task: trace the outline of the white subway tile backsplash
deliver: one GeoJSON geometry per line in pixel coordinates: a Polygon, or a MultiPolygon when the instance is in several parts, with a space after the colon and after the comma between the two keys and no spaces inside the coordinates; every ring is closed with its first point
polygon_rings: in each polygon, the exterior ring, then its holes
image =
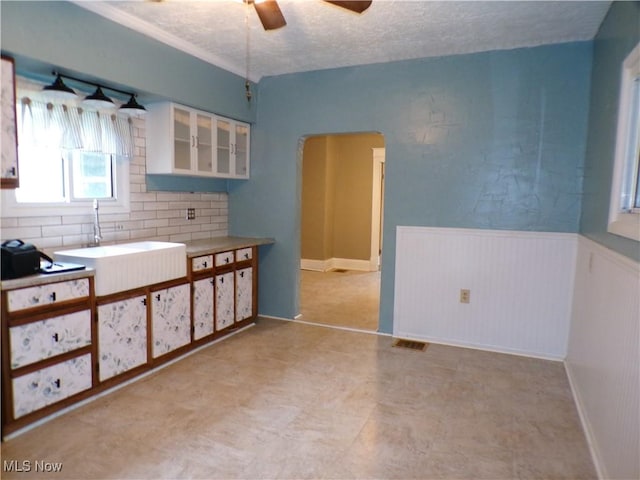
{"type": "MultiPolygon", "coordinates": [[[[228,197],[226,193],[147,192],[145,177],[146,169],[146,153],[145,124],[143,118],[135,118],[134,123],[135,150],[129,166],[130,176],[130,212],[118,214],[100,214],[103,243],[108,244],[144,239],[179,242],[227,235],[228,225],[228,197]],[[196,208],[196,219],[190,221],[185,218],[187,208],[196,208]]],[[[93,212],[88,212],[82,215],[59,215],[48,217],[6,217],[0,218],[2,240],[17,238],[32,243],[50,253],[61,247],[67,248],[84,246],[93,240],[93,212]]]]}
{"type": "Polygon", "coordinates": [[[188,241],[193,239],[192,234],[188,233],[182,233],[178,234],[172,235],[169,237],[169,241],[174,242],[183,242],[188,241]]]}
{"type": "Polygon", "coordinates": [[[144,174],[136,173],[131,173],[130,171],[130,179],[131,183],[141,184],[144,183],[145,179],[144,174]]]}
{"type": "Polygon", "coordinates": [[[18,218],[16,217],[10,217],[6,218],[0,218],[0,227],[3,228],[17,227],[18,225],[18,218]]]}
{"type": "Polygon", "coordinates": [[[82,234],[82,224],[72,224],[70,225],[44,226],[41,227],[42,231],[42,236],[45,237],[64,235],[77,234],[82,234]]]}
{"type": "Polygon", "coordinates": [[[55,225],[60,225],[62,222],[62,218],[59,216],[53,216],[49,217],[24,217],[18,218],[17,224],[22,227],[25,226],[32,226],[55,225]]]}
{"type": "Polygon", "coordinates": [[[144,228],[159,227],[164,227],[168,226],[169,222],[168,219],[149,219],[151,220],[146,220],[143,222],[144,228]]]}
{"type": "Polygon", "coordinates": [[[157,234],[160,235],[171,235],[180,233],[180,227],[176,226],[172,226],[170,227],[163,227],[157,228],[157,234]]]}
{"type": "Polygon", "coordinates": [[[3,240],[16,239],[35,238],[39,238],[42,236],[42,232],[41,227],[36,226],[28,227],[11,227],[7,228],[3,226],[2,231],[2,236],[3,240]]]}
{"type": "Polygon", "coordinates": [[[155,211],[160,210],[168,210],[169,208],[169,204],[168,202],[146,201],[148,202],[144,202],[144,210],[151,210],[155,211]]]}

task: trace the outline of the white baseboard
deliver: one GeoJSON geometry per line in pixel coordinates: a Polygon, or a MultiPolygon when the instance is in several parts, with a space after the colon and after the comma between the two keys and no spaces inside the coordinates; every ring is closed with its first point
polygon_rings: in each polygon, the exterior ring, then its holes
{"type": "Polygon", "coordinates": [[[599,454],[599,450],[596,444],[596,438],[588,418],[584,403],[579,392],[570,364],[565,359],[564,365],[567,376],[576,408],[578,412],[583,430],[590,452],[593,463],[599,480],[607,478],[602,460],[599,454]]]}
{"type": "Polygon", "coordinates": [[[300,269],[306,270],[324,272],[329,270],[328,264],[329,260],[300,259],[300,269]]]}
{"type": "Polygon", "coordinates": [[[308,259],[301,259],[301,269],[306,270],[325,272],[336,269],[340,269],[360,271],[377,271],[377,266],[373,266],[369,260],[352,259],[342,258],[334,258],[322,260],[308,259]]]}

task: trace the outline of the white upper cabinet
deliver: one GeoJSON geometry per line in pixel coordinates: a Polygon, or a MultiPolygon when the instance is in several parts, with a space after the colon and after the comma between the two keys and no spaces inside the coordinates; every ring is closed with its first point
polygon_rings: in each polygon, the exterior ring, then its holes
{"type": "Polygon", "coordinates": [[[173,103],[159,103],[148,106],[147,127],[147,173],[230,178],[249,178],[249,157],[250,125],[173,103]]]}
{"type": "Polygon", "coordinates": [[[249,125],[244,123],[220,117],[216,117],[217,143],[216,168],[216,175],[221,177],[242,178],[249,178],[249,125]]]}

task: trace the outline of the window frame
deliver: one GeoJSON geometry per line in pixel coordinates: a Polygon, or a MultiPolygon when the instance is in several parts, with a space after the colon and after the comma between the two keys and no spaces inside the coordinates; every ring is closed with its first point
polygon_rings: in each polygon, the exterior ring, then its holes
{"type": "Polygon", "coordinates": [[[638,132],[632,132],[633,84],[640,75],[640,42],[627,56],[622,65],[620,93],[618,112],[616,143],[607,231],[613,234],[640,241],[640,208],[623,208],[622,199],[625,179],[630,175],[634,178],[637,178],[640,161],[634,156],[629,155],[630,144],[634,139],[638,141],[638,132]],[[632,169],[630,174],[628,169],[632,169]]]}
{"type": "MultiPolygon", "coordinates": [[[[19,203],[16,199],[14,190],[2,190],[2,198],[1,213],[2,217],[28,217],[74,215],[92,214],[93,199],[74,199],[70,202],[19,203]]],[[[130,213],[129,160],[125,157],[114,155],[114,166],[113,181],[116,198],[100,198],[100,212],[106,214],[117,213],[130,213]]]]}

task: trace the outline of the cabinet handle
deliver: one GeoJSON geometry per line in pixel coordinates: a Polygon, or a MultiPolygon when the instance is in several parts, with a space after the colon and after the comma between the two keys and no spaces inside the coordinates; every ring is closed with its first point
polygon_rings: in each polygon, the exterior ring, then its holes
{"type": "Polygon", "coordinates": [[[195,136],[192,136],[192,147],[195,147],[195,136]]]}
{"type": "Polygon", "coordinates": [[[56,379],[53,383],[57,388],[60,388],[61,386],[61,381],[60,379],[56,379]]]}
{"type": "Polygon", "coordinates": [[[52,337],[55,342],[58,342],[59,341],[59,337],[58,333],[55,333],[52,337]]]}
{"type": "Polygon", "coordinates": [[[156,300],[159,301],[160,301],[161,296],[159,295],[161,294],[157,294],[156,296],[156,300]]]}
{"type": "Polygon", "coordinates": [[[49,297],[51,301],[55,302],[56,300],[56,292],[52,292],[49,297]]]}
{"type": "Polygon", "coordinates": [[[225,263],[227,263],[227,265],[230,261],[231,260],[227,257],[226,259],[225,257],[225,263]]]}
{"type": "Polygon", "coordinates": [[[220,277],[220,283],[224,283],[224,277],[220,277]]]}
{"type": "Polygon", "coordinates": [[[240,273],[240,277],[243,278],[244,278],[244,273],[246,272],[243,271],[241,272],[240,273]]]}
{"type": "Polygon", "coordinates": [[[247,253],[245,253],[245,259],[249,259],[249,254],[247,253]]]}
{"type": "Polygon", "coordinates": [[[214,278],[210,279],[210,284],[213,285],[214,285],[214,280],[212,279],[214,278]]]}
{"type": "Polygon", "coordinates": [[[12,168],[11,166],[10,172],[11,176],[16,176],[16,168],[14,165],[12,168]]]}
{"type": "Polygon", "coordinates": [[[141,300],[141,303],[145,306],[147,305],[147,301],[146,298],[145,298],[141,300]]]}
{"type": "Polygon", "coordinates": [[[203,267],[206,268],[207,268],[207,261],[204,261],[203,263],[203,267]]]}

